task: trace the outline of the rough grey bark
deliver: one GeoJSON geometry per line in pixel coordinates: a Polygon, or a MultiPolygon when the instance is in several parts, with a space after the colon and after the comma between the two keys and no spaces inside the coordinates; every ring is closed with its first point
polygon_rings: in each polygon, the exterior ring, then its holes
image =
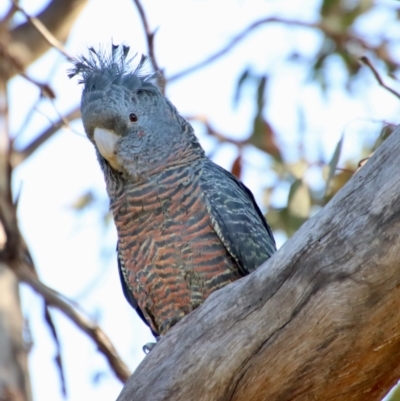
{"type": "Polygon", "coordinates": [[[361,169],[320,213],[304,224],[296,234],[268,261],[254,273],[214,293],[203,305],[172,328],[129,378],[117,401],[202,400],[272,400],[276,401],[303,400],[381,400],[400,376],[400,197],[400,128],[397,128],[361,169]]]}

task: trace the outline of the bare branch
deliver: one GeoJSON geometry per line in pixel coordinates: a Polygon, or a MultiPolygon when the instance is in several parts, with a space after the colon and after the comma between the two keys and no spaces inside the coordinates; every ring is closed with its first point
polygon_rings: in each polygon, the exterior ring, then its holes
{"type": "Polygon", "coordinates": [[[376,69],[368,58],[369,57],[364,56],[360,58],[360,61],[364,64],[369,67],[376,79],[380,86],[381,86],[400,99],[400,93],[391,88],[385,84],[382,78],[376,69]]]}
{"type": "MultiPolygon", "coordinates": [[[[26,244],[20,233],[17,222],[16,210],[16,206],[13,202],[11,194],[11,190],[6,191],[2,188],[0,199],[0,225],[3,229],[4,243],[0,250],[0,261],[13,270],[17,276],[19,280],[27,284],[44,298],[46,304],[58,309],[70,319],[96,343],[100,352],[104,355],[115,374],[122,382],[126,381],[130,374],[129,370],[118,354],[110,340],[98,325],[83,316],[67,302],[63,298],[60,294],[43,284],[37,277],[35,267],[31,258],[26,244]]],[[[64,123],[65,119],[61,119],[58,123],[48,129],[23,150],[20,155],[20,162],[31,154],[46,140],[57,131],[60,126],[64,123]]],[[[12,168],[10,162],[7,160],[5,168],[1,172],[7,171],[6,175],[8,187],[10,187],[11,174],[12,168]]],[[[72,118],[77,118],[80,114],[79,107],[70,113],[67,117],[72,118]]]]}
{"type": "Polygon", "coordinates": [[[61,298],[59,293],[48,287],[36,278],[29,267],[26,263],[20,263],[15,270],[15,272],[20,280],[28,285],[45,299],[48,305],[57,309],[67,316],[71,320],[95,342],[98,347],[100,352],[104,355],[113,371],[121,382],[125,383],[131,373],[126,364],[123,362],[110,340],[98,325],[83,316],[74,308],[61,298]]]}
{"type": "Polygon", "coordinates": [[[49,84],[43,83],[40,82],[27,75],[27,74],[20,70],[19,75],[20,75],[28,81],[38,87],[42,96],[46,97],[50,99],[55,99],[56,96],[54,91],[50,86],[49,84]]]}
{"type": "Polygon", "coordinates": [[[167,78],[169,82],[179,79],[187,75],[208,65],[227,53],[235,46],[244,39],[254,30],[262,25],[270,23],[278,23],[312,29],[318,29],[337,43],[341,43],[351,41],[358,43],[363,48],[372,51],[377,54],[377,56],[387,62],[400,67],[400,65],[386,55],[383,54],[379,47],[374,47],[370,45],[363,39],[348,31],[344,32],[334,30],[322,22],[310,22],[286,19],[278,17],[267,17],[253,23],[241,32],[233,37],[228,44],[213,54],[202,61],[167,78]]]}
{"type": "Polygon", "coordinates": [[[80,109],[81,108],[77,107],[70,112],[52,125],[48,128],[41,134],[37,137],[22,150],[19,151],[14,149],[11,156],[11,163],[14,168],[20,164],[35,152],[38,148],[58,131],[62,126],[67,125],[71,121],[80,118],[80,109]]]}
{"type": "MultiPolygon", "coordinates": [[[[5,41],[11,54],[18,59],[22,69],[26,69],[26,67],[36,60],[53,46],[49,43],[65,42],[74,23],[88,0],[52,0],[43,11],[35,17],[46,29],[51,35],[40,33],[37,28],[29,21],[25,22],[12,29],[5,41]],[[51,39],[51,37],[55,38],[56,42],[51,39]]],[[[14,75],[16,71],[10,71],[14,75]]]]}
{"type": "Polygon", "coordinates": [[[130,374],[130,371],[120,357],[109,339],[98,325],[83,316],[73,307],[67,302],[63,298],[60,294],[43,284],[38,278],[36,274],[36,270],[27,248],[26,244],[21,235],[17,225],[16,208],[10,199],[0,198],[0,221],[3,227],[6,238],[5,246],[0,251],[0,261],[13,270],[17,276],[19,280],[27,284],[35,291],[43,297],[47,305],[56,308],[63,313],[94,341],[116,375],[122,382],[126,381],[130,374]]]}
{"type": "Polygon", "coordinates": [[[160,81],[161,79],[160,86],[164,91],[165,78],[157,63],[154,48],[154,37],[157,30],[151,31],[145,12],[140,0],[133,0],[138,10],[142,23],[145,33],[147,43],[148,51],[152,65],[155,71],[157,71],[161,74],[160,81]]]}
{"type": "Polygon", "coordinates": [[[23,8],[19,6],[15,0],[13,2],[14,7],[19,11],[24,14],[27,19],[31,23],[47,42],[51,46],[55,48],[68,59],[73,59],[64,48],[61,42],[56,38],[53,35],[39,19],[35,17],[30,16],[23,8]]]}
{"type": "Polygon", "coordinates": [[[185,119],[189,121],[196,121],[204,125],[206,129],[207,134],[215,138],[221,143],[230,143],[235,145],[239,147],[242,147],[248,143],[246,140],[242,141],[227,137],[227,136],[217,131],[211,124],[206,116],[200,115],[193,115],[191,116],[185,116],[185,119]]]}
{"type": "Polygon", "coordinates": [[[17,10],[17,9],[14,4],[14,2],[13,2],[10,7],[8,11],[6,13],[4,17],[0,22],[0,28],[3,29],[8,29],[8,25],[10,21],[14,15],[17,10]]]}
{"type": "Polygon", "coordinates": [[[169,82],[179,79],[193,72],[202,68],[216,60],[227,53],[236,45],[241,41],[246,38],[248,34],[260,26],[269,23],[275,22],[294,25],[302,26],[308,28],[320,28],[320,24],[316,23],[311,23],[293,20],[286,20],[281,18],[273,17],[269,17],[257,21],[253,23],[241,32],[233,37],[228,44],[221,49],[216,52],[199,63],[192,66],[168,78],[169,82]]]}
{"type": "MultiPolygon", "coordinates": [[[[12,198],[11,193],[11,172],[9,160],[10,160],[11,144],[9,128],[9,110],[8,91],[6,79],[0,75],[0,195],[9,200],[12,198]]],[[[1,202],[0,204],[0,210],[1,208],[1,202]]]]}
{"type": "MultiPolygon", "coordinates": [[[[24,79],[38,87],[40,91],[42,96],[48,97],[50,99],[55,99],[55,94],[53,90],[49,84],[42,83],[34,79],[27,75],[24,71],[23,65],[21,64],[20,60],[11,54],[8,49],[8,46],[0,41],[0,55],[3,61],[6,61],[6,65],[3,63],[3,69],[1,75],[6,79],[10,76],[15,74],[16,72],[20,74],[24,79]]],[[[0,70],[1,72],[1,65],[0,70]]]]}
{"type": "Polygon", "coordinates": [[[155,70],[159,71],[159,68],[156,61],[154,51],[154,38],[155,32],[152,32],[150,29],[144,9],[140,1],[141,0],[134,0],[134,2],[138,10],[142,23],[146,36],[147,43],[149,55],[151,57],[151,61],[153,66],[155,70]]]}
{"type": "MultiPolygon", "coordinates": [[[[24,345],[23,332],[23,318],[20,303],[17,279],[6,264],[0,260],[0,361],[0,399],[7,400],[31,401],[32,397],[29,377],[27,351],[24,345]]],[[[0,257],[12,255],[14,250],[7,249],[8,245],[18,244],[18,236],[13,236],[12,232],[6,224],[16,224],[16,217],[14,212],[7,207],[12,200],[11,187],[11,170],[9,160],[10,153],[9,118],[9,109],[6,79],[0,74],[0,257]]]]}
{"type": "Polygon", "coordinates": [[[336,167],[335,170],[338,171],[345,172],[351,174],[353,174],[357,171],[346,168],[336,167]]]}

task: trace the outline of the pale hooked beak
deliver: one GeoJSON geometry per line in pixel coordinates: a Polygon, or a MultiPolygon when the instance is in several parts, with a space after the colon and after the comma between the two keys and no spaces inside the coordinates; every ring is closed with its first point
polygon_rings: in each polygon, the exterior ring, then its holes
{"type": "Polygon", "coordinates": [[[113,169],[118,170],[120,169],[117,159],[115,148],[118,141],[121,137],[115,134],[113,131],[101,128],[94,128],[94,140],[100,153],[109,163],[113,169]]]}

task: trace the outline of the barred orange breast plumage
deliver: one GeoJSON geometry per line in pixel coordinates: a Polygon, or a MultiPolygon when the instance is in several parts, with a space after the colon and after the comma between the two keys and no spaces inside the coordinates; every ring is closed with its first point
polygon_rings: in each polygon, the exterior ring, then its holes
{"type": "Polygon", "coordinates": [[[274,253],[276,248],[272,233],[251,192],[231,174],[208,159],[198,141],[191,126],[162,94],[153,79],[155,75],[144,73],[145,58],[141,59],[135,69],[131,67],[132,61],[128,60],[129,48],[113,46],[110,55],[91,49],[89,55],[76,60],[71,76],[80,74],[84,85],[81,108],[84,127],[89,139],[93,142],[104,174],[111,207],[118,234],[118,255],[121,280],[125,296],[156,336],[165,334],[175,323],[202,303],[214,291],[253,271],[274,253]]]}
{"type": "Polygon", "coordinates": [[[200,166],[185,166],[168,169],[138,185],[132,185],[112,205],[119,236],[119,254],[124,263],[124,277],[146,319],[155,333],[163,334],[175,323],[203,302],[211,292],[239,278],[238,266],[221,242],[212,225],[199,184],[200,166]]]}

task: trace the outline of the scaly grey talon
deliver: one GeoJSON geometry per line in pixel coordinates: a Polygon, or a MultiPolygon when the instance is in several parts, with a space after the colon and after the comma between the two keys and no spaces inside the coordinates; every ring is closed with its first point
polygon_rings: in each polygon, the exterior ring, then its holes
{"type": "Polygon", "coordinates": [[[150,342],[148,343],[147,343],[142,347],[143,351],[146,355],[150,353],[156,345],[158,343],[154,342],[150,342]]]}

